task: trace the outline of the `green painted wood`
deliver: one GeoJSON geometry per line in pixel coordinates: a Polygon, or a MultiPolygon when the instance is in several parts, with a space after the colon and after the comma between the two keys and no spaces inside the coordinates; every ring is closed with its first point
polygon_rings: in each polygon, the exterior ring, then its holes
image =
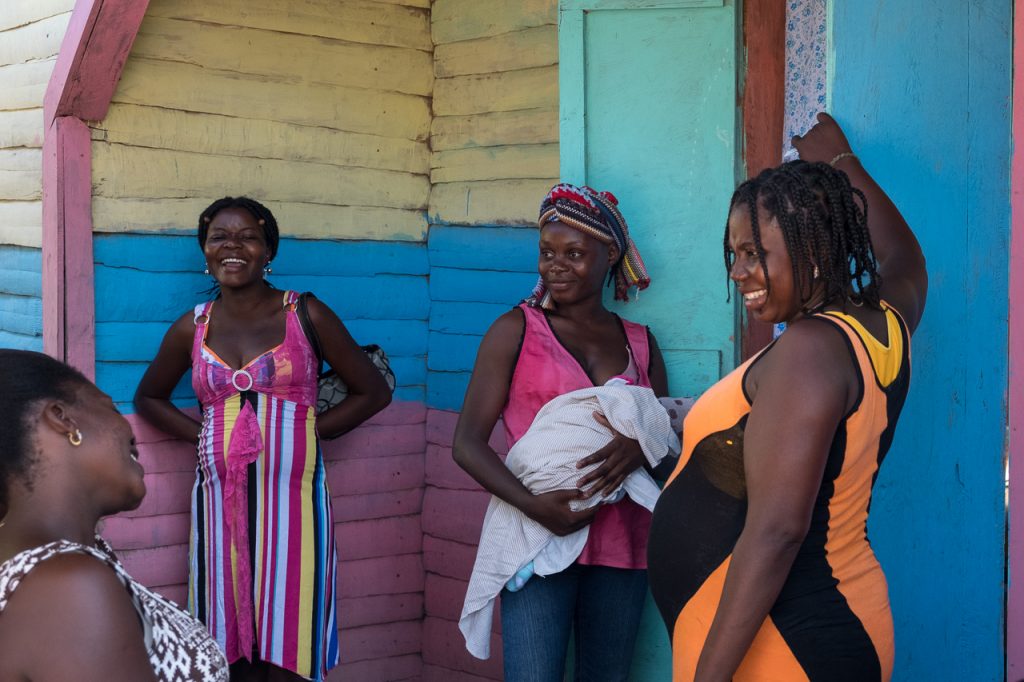
{"type": "MultiPolygon", "coordinates": [[[[664,353],[673,395],[698,395],[736,364],[737,304],[728,300],[722,253],[722,236],[730,197],[737,180],[738,159],[737,74],[737,10],[735,0],[561,0],[559,25],[561,178],[614,192],[653,279],[652,286],[631,303],[613,307],[625,317],[650,325],[664,353]]],[[[671,653],[666,628],[649,599],[634,655],[631,681],[671,679],[671,653]]]]}

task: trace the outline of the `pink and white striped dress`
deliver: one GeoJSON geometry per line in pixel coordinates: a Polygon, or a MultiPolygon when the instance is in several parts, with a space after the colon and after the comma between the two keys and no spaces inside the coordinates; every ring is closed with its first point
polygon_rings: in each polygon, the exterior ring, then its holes
{"type": "Polygon", "coordinates": [[[255,656],[310,679],[322,680],[339,659],[335,594],[337,560],[331,503],[321,450],[315,428],[318,361],[304,334],[296,312],[297,293],[283,292],[287,332],[284,341],[237,370],[220,359],[205,343],[207,329],[216,312],[215,300],[196,306],[191,381],[201,406],[203,422],[198,448],[197,479],[192,492],[192,529],[190,543],[189,611],[203,622],[231,661],[255,656]]]}

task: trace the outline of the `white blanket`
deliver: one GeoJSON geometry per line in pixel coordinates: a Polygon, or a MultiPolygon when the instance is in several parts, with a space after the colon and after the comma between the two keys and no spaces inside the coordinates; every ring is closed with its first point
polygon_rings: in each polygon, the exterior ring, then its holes
{"type": "MultiPolygon", "coordinates": [[[[668,454],[679,455],[680,442],[670,423],[668,414],[651,389],[622,383],[582,389],[555,398],[541,408],[527,432],[510,450],[505,464],[533,494],[576,488],[579,479],[600,465],[577,469],[577,462],[608,444],[613,435],[595,420],[593,412],[602,413],[618,432],[639,442],[648,463],[653,467],[668,454]]],[[[582,551],[588,537],[589,527],[563,537],[557,536],[513,506],[493,496],[485,516],[476,558],[459,624],[470,653],[481,660],[489,657],[490,632],[495,600],[505,584],[517,571],[533,561],[536,575],[543,576],[558,573],[573,563],[582,551]]],[[[596,495],[590,499],[573,501],[569,506],[577,510],[620,499],[623,492],[651,511],[659,494],[659,487],[644,469],[640,468],[629,475],[619,489],[609,496],[596,495]]]]}

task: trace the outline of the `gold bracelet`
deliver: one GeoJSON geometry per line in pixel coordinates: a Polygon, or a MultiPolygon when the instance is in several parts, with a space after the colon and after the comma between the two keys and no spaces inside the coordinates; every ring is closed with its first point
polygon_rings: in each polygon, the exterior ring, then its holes
{"type": "Polygon", "coordinates": [[[848,151],[837,154],[829,163],[830,166],[835,167],[838,162],[846,158],[853,158],[859,160],[857,156],[851,151],[848,151]]]}

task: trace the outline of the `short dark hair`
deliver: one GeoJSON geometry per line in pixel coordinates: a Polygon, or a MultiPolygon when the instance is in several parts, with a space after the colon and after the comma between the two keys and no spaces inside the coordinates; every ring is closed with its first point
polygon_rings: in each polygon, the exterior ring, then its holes
{"type": "MultiPolygon", "coordinates": [[[[844,300],[849,295],[856,304],[867,303],[876,308],[880,306],[879,289],[881,282],[867,224],[867,202],[864,193],[851,185],[846,174],[826,163],[797,160],[764,171],[737,187],[730,204],[730,213],[739,206],[745,206],[750,212],[752,233],[759,260],[764,269],[766,284],[770,290],[770,277],[765,260],[758,214],[759,206],[779,223],[792,264],[793,277],[800,294],[802,308],[812,296],[810,271],[817,265],[820,279],[825,287],[825,299],[815,312],[825,305],[844,300]]],[[[733,256],[729,241],[728,221],[725,228],[724,251],[727,277],[731,268],[733,256]]]]}
{"type": "Polygon", "coordinates": [[[0,412],[3,416],[0,420],[0,509],[5,509],[8,503],[8,484],[16,476],[27,477],[34,459],[32,435],[33,424],[29,422],[29,412],[33,406],[44,400],[60,400],[68,404],[75,404],[77,397],[77,389],[92,384],[79,371],[43,353],[10,349],[0,349],[0,412]]]}
{"type": "Polygon", "coordinates": [[[271,211],[258,201],[244,196],[235,197],[227,196],[212,202],[199,216],[197,234],[200,246],[204,249],[210,224],[217,213],[223,210],[231,208],[240,208],[249,212],[261,226],[272,260],[276,255],[280,239],[278,223],[271,211]]]}

